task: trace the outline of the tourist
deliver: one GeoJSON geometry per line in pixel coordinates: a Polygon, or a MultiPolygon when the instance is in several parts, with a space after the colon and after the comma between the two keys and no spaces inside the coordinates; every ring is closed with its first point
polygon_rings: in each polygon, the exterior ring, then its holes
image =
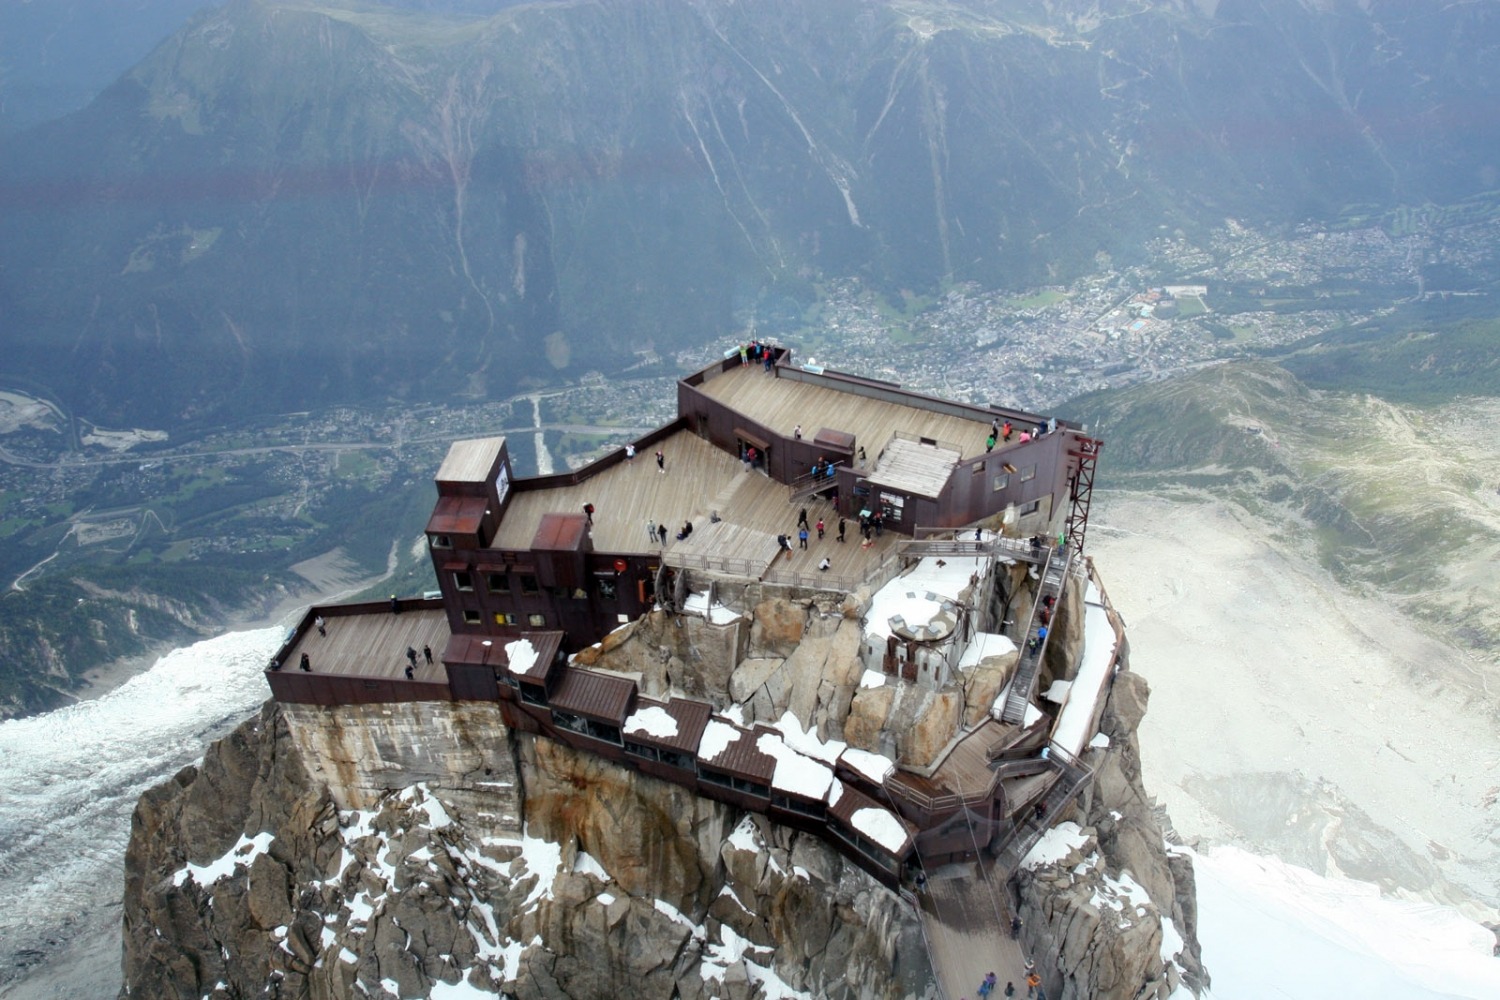
{"type": "Polygon", "coordinates": [[[793,434],[794,440],[802,440],[802,429],[800,424],[794,425],[793,434]]]}
{"type": "Polygon", "coordinates": [[[414,665],[408,664],[404,669],[404,674],[406,679],[410,680],[414,679],[414,665]]]}
{"type": "Polygon", "coordinates": [[[804,528],[808,526],[808,513],[806,507],[800,509],[797,522],[798,526],[804,528]]]}
{"type": "Polygon", "coordinates": [[[280,672],[282,665],[278,659],[273,658],[270,663],[269,669],[273,672],[280,672]]]}
{"type": "Polygon", "coordinates": [[[433,664],[433,655],[429,644],[425,644],[422,651],[426,663],[429,665],[433,664]]]}
{"type": "Polygon", "coordinates": [[[401,609],[397,596],[393,593],[390,597],[391,614],[395,615],[399,614],[401,609]]]}
{"type": "Polygon", "coordinates": [[[655,543],[657,539],[657,529],[655,519],[648,519],[647,525],[648,537],[648,543],[655,543]]]}
{"type": "Polygon", "coordinates": [[[586,525],[593,526],[593,515],[595,508],[592,503],[587,503],[583,506],[583,510],[586,516],[586,525]]]}
{"type": "Polygon", "coordinates": [[[655,460],[659,470],[663,474],[665,474],[665,463],[664,453],[660,450],[655,451],[655,460]]]}
{"type": "Polygon", "coordinates": [[[632,462],[636,454],[636,449],[633,443],[627,443],[624,450],[627,462],[632,462]]]}
{"type": "Polygon", "coordinates": [[[417,658],[417,652],[413,647],[409,646],[406,651],[406,656],[409,662],[413,666],[415,666],[417,658]]]}
{"type": "Polygon", "coordinates": [[[1006,421],[1003,425],[1001,438],[1003,442],[1008,443],[1010,442],[1013,432],[1013,427],[1010,421],[1006,421]]]}
{"type": "Polygon", "coordinates": [[[1013,998],[1015,995],[1015,988],[1012,981],[1008,981],[1003,995],[1007,998],[1013,998]]]}
{"type": "Polygon", "coordinates": [[[326,637],[327,635],[325,619],[319,614],[315,619],[315,626],[320,636],[326,637]]]}
{"type": "Polygon", "coordinates": [[[660,523],[658,527],[659,544],[664,545],[667,539],[668,529],[664,523],[660,523]]]}
{"type": "Polygon", "coordinates": [[[987,453],[991,452],[996,443],[996,436],[992,433],[986,438],[986,445],[985,449],[987,453]]]}
{"type": "Polygon", "coordinates": [[[837,541],[840,543],[844,543],[846,539],[846,534],[847,520],[841,515],[839,519],[837,541]]]}
{"type": "Polygon", "coordinates": [[[821,516],[816,523],[816,530],[818,539],[823,541],[825,534],[825,523],[821,516]]]}
{"type": "Polygon", "coordinates": [[[684,525],[675,538],[680,541],[685,540],[693,533],[693,526],[691,521],[685,521],[684,525]]]}
{"type": "Polygon", "coordinates": [[[1010,934],[1012,939],[1015,940],[1019,938],[1020,931],[1022,927],[1022,923],[1018,915],[1013,915],[1010,926],[1010,934]]]}
{"type": "Polygon", "coordinates": [[[311,672],[312,668],[311,667],[309,653],[303,652],[300,657],[299,666],[302,671],[307,672],[311,672]]]}
{"type": "Polygon", "coordinates": [[[820,562],[818,568],[821,571],[825,572],[829,570],[831,563],[829,558],[825,556],[820,562]]]}
{"type": "Polygon", "coordinates": [[[1041,985],[1040,977],[1034,972],[1029,972],[1026,978],[1027,992],[1027,997],[1035,997],[1037,988],[1041,985]]]}
{"type": "Polygon", "coordinates": [[[799,547],[805,551],[808,547],[809,530],[805,525],[799,529],[798,533],[799,543],[799,547]]]}

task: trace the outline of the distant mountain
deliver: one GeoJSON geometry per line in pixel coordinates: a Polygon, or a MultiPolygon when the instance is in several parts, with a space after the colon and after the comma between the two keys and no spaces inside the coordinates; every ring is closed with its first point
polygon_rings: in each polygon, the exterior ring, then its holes
{"type": "MultiPolygon", "coordinates": [[[[1270,361],[1220,365],[1162,382],[1081,397],[1064,408],[1104,437],[1107,461],[1101,464],[1101,488],[1162,496],[1184,503],[1214,500],[1235,506],[1252,516],[1289,551],[1299,551],[1331,572],[1353,594],[1377,598],[1470,654],[1489,671],[1500,663],[1500,583],[1492,570],[1500,554],[1500,463],[1492,444],[1500,430],[1500,396],[1491,373],[1488,394],[1414,405],[1367,393],[1315,389],[1270,361]]],[[[1475,351],[1466,326],[1428,334],[1417,366],[1442,373],[1466,369],[1475,351]]],[[[1433,677],[1463,690],[1472,682],[1466,663],[1431,664],[1433,677]]],[[[1406,397],[1411,384],[1393,364],[1385,373],[1406,397]]],[[[1483,368],[1493,374],[1499,349],[1491,337],[1483,368]]],[[[1376,346],[1370,356],[1401,359],[1404,353],[1376,346]]],[[[1302,365],[1307,356],[1294,353],[1288,363],[1302,365]]]]}
{"type": "Polygon", "coordinates": [[[0,135],[80,109],[189,19],[193,12],[211,5],[210,0],[13,0],[0,6],[0,135]]]}
{"type": "Polygon", "coordinates": [[[199,16],[81,112],[14,137],[0,154],[0,335],[6,371],[94,420],[164,425],[338,400],[507,395],[528,383],[622,364],[633,352],[734,335],[755,317],[812,299],[823,276],[857,274],[890,293],[963,279],[1014,287],[1088,270],[1101,251],[1126,261],[1162,225],[1194,231],[1230,216],[1271,223],[1409,202],[1450,201],[1495,185],[1500,126],[1488,105],[1500,82],[1500,19],[1493,1],[1431,8],[1398,2],[1304,4],[1283,0],[1115,5],[1027,0],[918,5],[857,0],[521,5],[482,17],[471,3],[413,2],[400,9],[342,0],[319,4],[234,0],[199,16]]]}

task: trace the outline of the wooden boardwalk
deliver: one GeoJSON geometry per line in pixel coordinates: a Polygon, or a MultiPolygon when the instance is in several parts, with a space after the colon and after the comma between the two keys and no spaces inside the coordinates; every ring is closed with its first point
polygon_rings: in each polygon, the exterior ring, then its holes
{"type": "Polygon", "coordinates": [[[991,1000],[1002,1000],[1006,981],[1016,984],[1018,998],[1025,995],[1024,957],[1018,943],[1009,937],[1011,911],[1003,875],[986,855],[979,862],[949,866],[929,874],[926,890],[919,895],[923,927],[934,972],[946,1000],[974,1000],[985,975],[993,970],[999,979],[991,1000]]]}
{"type": "Polygon", "coordinates": [[[412,679],[447,684],[448,678],[441,659],[450,637],[450,631],[444,610],[438,608],[397,614],[362,614],[328,617],[326,621],[327,637],[310,628],[290,650],[281,669],[291,672],[298,671],[301,654],[307,652],[314,673],[373,678],[404,679],[408,647],[417,651],[417,666],[412,679]],[[424,645],[433,651],[433,664],[427,664],[422,654],[424,645]]]}
{"type": "Polygon", "coordinates": [[[669,564],[694,568],[732,567],[733,572],[772,579],[790,574],[819,577],[818,564],[826,555],[831,565],[827,575],[832,586],[861,579],[899,545],[903,537],[889,531],[868,546],[862,545],[857,519],[849,520],[845,544],[836,542],[838,517],[829,503],[819,499],[789,505],[787,487],[757,470],[747,471],[739,460],[688,431],[680,431],[662,443],[667,472],[660,473],[650,453],[603,471],[580,484],[515,493],[492,546],[528,549],[545,513],[581,513],[585,504],[594,504],[592,539],[596,551],[662,554],[669,564]],[[798,512],[807,509],[810,534],[808,550],[797,547],[798,512]],[[669,527],[665,545],[647,540],[647,520],[669,527]],[[790,535],[793,555],[779,555],[776,535],[790,535]],[[688,520],[695,529],[686,541],[675,537],[688,520]],[[825,539],[818,541],[815,526],[820,516],[825,522],[825,539]],[[710,520],[716,511],[721,522],[710,520]]]}

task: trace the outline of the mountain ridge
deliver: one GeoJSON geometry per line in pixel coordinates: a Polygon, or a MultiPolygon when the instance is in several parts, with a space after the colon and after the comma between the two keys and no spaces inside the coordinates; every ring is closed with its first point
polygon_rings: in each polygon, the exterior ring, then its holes
{"type": "Polygon", "coordinates": [[[729,4],[522,5],[482,18],[378,7],[238,0],[202,14],[80,113],[27,132],[0,159],[6,220],[0,223],[0,313],[13,366],[99,421],[172,425],[320,399],[491,397],[587,368],[623,367],[633,350],[734,335],[772,301],[809,304],[823,275],[863,274],[889,295],[965,279],[1012,287],[1086,270],[1100,251],[1128,260],[1149,228],[1218,223],[1224,214],[1325,215],[1348,204],[1474,189],[1489,126],[1443,127],[1494,74],[1463,55],[1448,59],[1443,100],[1393,99],[1436,56],[1428,49],[1460,27],[1479,42],[1495,27],[1492,4],[1416,23],[1408,56],[1371,41],[1389,7],[1321,14],[1288,4],[1158,5],[1106,19],[1091,4],[773,5],[748,12],[729,4]],[[1250,84],[1255,72],[1277,82],[1271,95],[1250,84]],[[1311,53],[1288,21],[1332,54],[1311,53]],[[80,373],[56,374],[60,348],[80,373]],[[1276,46],[1254,60],[1241,51],[1250,43],[1276,46]]]}

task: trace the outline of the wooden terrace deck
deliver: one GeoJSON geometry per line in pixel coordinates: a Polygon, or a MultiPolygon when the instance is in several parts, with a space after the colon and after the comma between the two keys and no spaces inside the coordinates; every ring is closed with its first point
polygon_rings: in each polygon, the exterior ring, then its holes
{"type": "Polygon", "coordinates": [[[788,488],[757,470],[745,471],[741,461],[689,432],[681,430],[661,443],[666,459],[666,474],[659,472],[650,453],[607,469],[581,483],[540,490],[518,490],[512,498],[493,543],[495,548],[518,549],[528,548],[545,513],[581,513],[585,504],[594,504],[593,548],[603,552],[661,553],[668,564],[698,568],[735,567],[729,571],[770,579],[793,573],[818,577],[817,563],[826,555],[832,563],[827,575],[831,584],[862,578],[904,539],[890,531],[867,547],[862,546],[857,518],[849,521],[845,544],[836,542],[838,516],[824,499],[788,504],[788,488]],[[806,506],[811,533],[807,551],[797,547],[797,514],[806,506]],[[647,543],[647,520],[668,525],[666,545],[647,543]],[[779,554],[776,535],[789,534],[793,551],[790,558],[779,554]],[[681,542],[675,536],[686,520],[694,524],[694,534],[681,542]],[[820,543],[814,529],[819,516],[825,520],[825,537],[820,543]],[[716,524],[709,519],[716,510],[721,520],[716,524]]]}
{"type": "Polygon", "coordinates": [[[826,428],[854,433],[858,445],[867,451],[867,468],[872,468],[877,456],[898,430],[910,438],[927,438],[959,448],[964,456],[983,455],[990,426],[989,419],[974,419],[920,409],[911,405],[862,396],[814,384],[778,378],[774,391],[767,391],[771,377],[754,365],[732,368],[705,381],[699,390],[753,420],[789,435],[799,423],[807,440],[813,438],[820,429],[826,428]]]}
{"type": "Polygon", "coordinates": [[[404,680],[408,646],[418,652],[413,680],[445,684],[449,681],[441,659],[451,634],[445,613],[441,608],[396,613],[333,615],[326,619],[327,637],[322,636],[312,627],[289,649],[282,672],[298,673],[301,653],[307,652],[314,674],[404,680]],[[434,663],[428,665],[422,655],[424,644],[432,649],[434,663]]]}

